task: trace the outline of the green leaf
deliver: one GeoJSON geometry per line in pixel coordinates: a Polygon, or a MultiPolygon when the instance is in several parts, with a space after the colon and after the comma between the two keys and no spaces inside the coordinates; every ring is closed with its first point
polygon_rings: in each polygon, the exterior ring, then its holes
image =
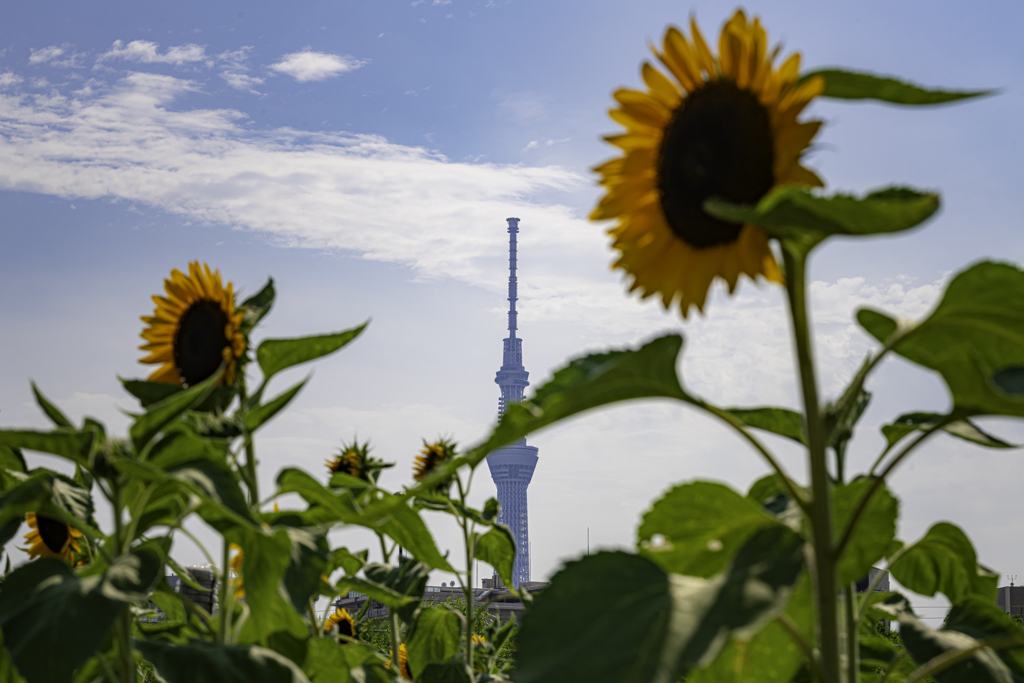
{"type": "MultiPolygon", "coordinates": [[[[949,416],[933,413],[909,413],[900,416],[891,424],[883,426],[881,430],[887,441],[887,449],[891,448],[909,434],[919,430],[927,430],[949,416]]],[[[976,444],[992,448],[1017,448],[1021,446],[1006,442],[984,431],[970,420],[965,418],[950,423],[941,428],[945,432],[957,437],[976,444]]]]}
{"type": "Polygon", "coordinates": [[[468,669],[464,661],[459,660],[442,663],[434,663],[427,666],[419,679],[420,683],[472,683],[473,679],[472,673],[468,669]]]}
{"type": "Polygon", "coordinates": [[[257,359],[264,375],[264,382],[268,381],[273,375],[287,368],[325,356],[343,347],[356,338],[367,326],[368,322],[354,328],[340,333],[291,339],[266,339],[257,348],[257,359]]]}
{"type": "Polygon", "coordinates": [[[408,622],[413,618],[418,602],[422,599],[430,572],[430,568],[424,563],[400,556],[399,567],[378,563],[370,563],[365,566],[364,573],[369,580],[388,587],[401,594],[415,598],[415,602],[396,609],[398,615],[404,622],[408,622]]]}
{"type": "Polygon", "coordinates": [[[583,680],[595,683],[629,681],[675,682],[685,671],[710,664],[732,636],[747,640],[783,609],[803,568],[802,539],[787,527],[777,526],[759,530],[739,552],[728,570],[709,580],[667,574],[649,559],[620,552],[603,552],[567,564],[537,598],[533,608],[526,613],[518,639],[517,682],[583,680]],[[615,593],[607,595],[607,586],[616,585],[615,593]],[[614,634],[614,647],[609,647],[609,634],[614,634]]]}
{"type": "MultiPolygon", "coordinates": [[[[975,597],[970,597],[951,608],[945,627],[933,631],[911,614],[903,614],[899,618],[901,639],[914,660],[923,665],[944,654],[977,646],[979,642],[991,637],[1021,636],[1021,631],[1000,608],[988,601],[975,597]]],[[[983,647],[966,660],[933,674],[932,679],[942,683],[1009,683],[1020,680],[1024,672],[1024,648],[998,651],[983,647]]]]}
{"type": "Polygon", "coordinates": [[[45,398],[34,382],[31,382],[31,387],[37,403],[47,416],[53,421],[56,426],[70,429],[74,429],[74,425],[71,422],[58,408],[45,398]]]}
{"type": "Polygon", "coordinates": [[[1013,385],[1005,380],[1018,368],[1024,367],[1024,317],[1019,303],[1024,300],[1024,271],[1011,265],[983,261],[958,274],[949,284],[940,302],[928,318],[915,325],[901,325],[888,315],[862,308],[857,315],[859,323],[879,341],[891,344],[895,352],[911,361],[940,373],[950,390],[956,411],[965,415],[980,414],[999,414],[1024,416],[1024,393],[1015,393],[1013,385]]]}
{"type": "Polygon", "coordinates": [[[272,531],[239,528],[237,532],[230,534],[231,540],[242,547],[244,554],[242,572],[247,603],[251,610],[250,618],[262,638],[281,628],[275,616],[275,603],[279,600],[283,579],[289,565],[292,553],[292,542],[287,529],[278,528],[272,531]]]}
{"type": "Polygon", "coordinates": [[[476,539],[475,554],[478,559],[492,566],[501,578],[504,585],[510,588],[515,585],[512,576],[516,547],[515,539],[507,526],[496,524],[488,531],[482,535],[478,534],[476,539]]]}
{"type": "Polygon", "coordinates": [[[801,83],[818,76],[825,79],[825,87],[820,97],[855,100],[862,99],[872,99],[895,104],[917,106],[942,104],[982,96],[996,94],[995,90],[960,91],[929,89],[890,77],[832,68],[818,70],[802,75],[800,79],[801,83]]]}
{"type": "MultiPolygon", "coordinates": [[[[805,661],[804,656],[791,635],[776,621],[771,621],[747,641],[733,638],[709,667],[693,671],[687,676],[686,683],[790,683],[805,661]]],[[[811,584],[806,572],[801,579],[785,610],[786,614],[808,642],[813,642],[815,628],[811,584]]]]}
{"type": "Polygon", "coordinates": [[[210,393],[221,376],[221,371],[217,371],[208,378],[194,386],[174,394],[150,407],[147,412],[138,417],[130,428],[129,433],[137,452],[141,453],[145,445],[149,443],[160,431],[184,412],[202,402],[210,393]]]}
{"type": "Polygon", "coordinates": [[[303,529],[287,529],[291,542],[291,555],[284,579],[284,587],[296,611],[300,613],[304,612],[310,599],[316,597],[320,585],[321,575],[327,573],[330,550],[325,534],[315,534],[303,529]]]}
{"type": "Polygon", "coordinates": [[[953,524],[940,522],[929,529],[925,536],[901,553],[890,566],[891,575],[901,584],[913,592],[930,597],[939,592],[945,595],[953,604],[973,595],[994,602],[996,598],[998,576],[978,565],[974,548],[965,533],[953,524]]]}
{"type": "Polygon", "coordinates": [[[307,378],[268,402],[258,406],[248,412],[245,417],[246,426],[250,433],[254,432],[278,413],[291,401],[310,379],[308,376],[307,378]]]}
{"type": "MultiPolygon", "coordinates": [[[[875,563],[884,557],[887,549],[895,536],[899,503],[883,483],[872,495],[845,547],[838,563],[839,585],[845,586],[864,578],[875,563]]],[[[851,518],[867,491],[873,486],[874,478],[863,477],[845,485],[837,486],[833,491],[833,515],[837,534],[844,533],[851,518]]]]}
{"type": "Polygon", "coordinates": [[[788,438],[802,444],[806,444],[803,425],[803,416],[799,413],[789,409],[777,407],[760,407],[758,408],[729,408],[725,410],[750,427],[761,429],[788,438]]]}
{"type": "Polygon", "coordinates": [[[0,447],[30,450],[57,455],[70,460],[81,466],[88,466],[88,456],[93,442],[94,434],[90,431],[65,431],[60,429],[49,432],[43,432],[31,430],[0,430],[0,447]]]}
{"type": "Polygon", "coordinates": [[[245,309],[245,315],[244,322],[250,327],[255,325],[271,310],[276,295],[274,285],[274,281],[271,276],[261,290],[252,296],[243,301],[239,308],[245,309]]]}
{"type": "Polygon", "coordinates": [[[461,648],[460,637],[462,630],[462,616],[445,606],[423,607],[415,619],[411,633],[407,640],[408,664],[414,679],[418,679],[425,668],[432,663],[443,664],[459,653],[461,648]]]}
{"type": "Polygon", "coordinates": [[[372,647],[355,642],[340,645],[331,638],[313,638],[308,641],[308,652],[303,669],[313,683],[348,683],[353,680],[369,683],[378,681],[391,683],[391,677],[386,674],[383,668],[384,660],[372,647]]]}
{"type": "MultiPolygon", "coordinates": [[[[125,389],[139,400],[142,407],[147,408],[185,390],[184,388],[175,384],[137,380],[127,380],[119,378],[125,389]]],[[[217,408],[224,409],[229,405],[235,394],[234,387],[216,387],[207,398],[195,406],[194,410],[209,411],[217,408]]]]}
{"type": "Polygon", "coordinates": [[[532,398],[510,405],[487,440],[465,455],[441,466],[420,488],[428,489],[437,481],[447,478],[459,467],[466,464],[475,466],[494,450],[549,425],[587,410],[629,399],[665,397],[688,402],[696,402],[682,388],[676,372],[676,365],[683,343],[682,335],[670,334],[655,339],[635,350],[619,350],[577,358],[555,372],[552,378],[538,389],[532,398]]]}
{"type": "Polygon", "coordinates": [[[308,683],[308,679],[296,665],[285,657],[269,649],[257,646],[228,646],[200,641],[191,641],[185,645],[175,645],[155,640],[137,641],[133,644],[155,668],[167,683],[308,683]]]}
{"type": "Polygon", "coordinates": [[[332,573],[339,567],[343,569],[348,576],[352,576],[359,572],[366,563],[368,552],[364,550],[357,553],[353,553],[346,548],[342,547],[331,551],[328,574],[332,573]]]}
{"type": "Polygon", "coordinates": [[[390,587],[374,581],[357,577],[347,577],[338,581],[335,585],[335,589],[339,594],[344,595],[351,591],[363,594],[387,606],[395,608],[418,602],[418,597],[406,595],[390,587]]]}
{"type": "Polygon", "coordinates": [[[722,571],[751,536],[761,528],[779,524],[760,504],[742,496],[724,484],[698,481],[673,487],[644,514],[638,532],[638,546],[642,555],[654,561],[665,571],[706,578],[722,571]]]}
{"type": "Polygon", "coordinates": [[[19,449],[6,446],[0,446],[0,469],[6,470],[12,472],[27,473],[27,465],[25,461],[24,456],[19,449]]]}
{"type": "Polygon", "coordinates": [[[61,561],[44,557],[22,565],[5,578],[0,596],[0,625],[8,651],[19,671],[28,683],[59,683],[70,681],[74,670],[91,656],[104,644],[115,621],[127,604],[124,598],[141,595],[159,579],[161,566],[155,546],[146,546],[118,559],[106,574],[79,578],[61,561]]]}
{"type": "Polygon", "coordinates": [[[704,208],[709,214],[727,221],[757,225],[774,237],[812,246],[832,235],[862,236],[904,231],[917,226],[932,216],[940,206],[939,195],[905,188],[886,188],[872,192],[862,198],[840,194],[825,197],[802,187],[787,185],[772,191],[756,205],[737,205],[716,197],[704,201],[704,208]]]}
{"type": "Polygon", "coordinates": [[[72,522],[77,526],[91,529],[88,523],[93,513],[93,503],[90,493],[76,484],[73,480],[54,472],[40,468],[35,470],[16,486],[9,489],[0,497],[0,526],[5,526],[15,520],[20,523],[28,512],[32,512],[56,519],[72,522]]]}

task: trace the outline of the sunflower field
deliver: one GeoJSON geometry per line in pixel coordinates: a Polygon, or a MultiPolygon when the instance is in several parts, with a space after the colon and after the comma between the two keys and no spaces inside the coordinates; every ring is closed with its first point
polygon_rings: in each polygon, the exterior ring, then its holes
{"type": "Polygon", "coordinates": [[[839,69],[802,70],[799,54],[782,56],[759,21],[738,10],[724,25],[714,50],[692,19],[687,30],[669,27],[641,72],[645,88],[616,90],[611,118],[625,130],[605,138],[622,154],[594,168],[606,193],[590,217],[609,223],[616,263],[643,298],[657,295],[666,309],[707,312],[707,291],[719,279],[733,293],[743,275],[785,288],[802,407],[719,407],[688,392],[678,371],[684,342],[679,333],[569,361],[522,403],[511,404],[483,442],[464,450],[448,439],[425,443],[406,486],[394,492],[379,485],[380,473],[392,464],[372,457],[368,443],[349,442],[312,471],[286,467],[269,492],[259,490],[258,432],[298,394],[306,380],[273,397],[264,392],[270,378],[356,343],[366,323],[337,333],[251,343],[252,332],[275,304],[274,281],[241,302],[219,272],[198,261],[169,275],[142,332],[142,362],[156,367],[146,380],[122,380],[137,403],[127,435],[112,435],[95,419],[75,424],[33,384],[36,399],[52,430],[0,429],[0,542],[10,549],[20,534],[30,559],[12,569],[9,555],[0,586],[0,683],[222,683],[386,682],[461,683],[508,680],[524,683],[805,682],[831,683],[1002,682],[1024,681],[1024,631],[996,603],[997,575],[980,563],[965,531],[940,522],[912,543],[896,538],[899,503],[887,487],[888,476],[942,432],[987,449],[1012,447],[975,424],[978,416],[1024,417],[1024,270],[1011,263],[977,262],[953,276],[931,314],[915,322],[862,308],[855,320],[879,344],[837,397],[819,396],[806,289],[808,260],[817,246],[837,237],[850,241],[917,228],[939,211],[939,193],[892,185],[861,196],[823,192],[824,181],[801,163],[822,122],[800,118],[814,99],[870,100],[904,106],[938,106],[992,93],[926,89],[901,80],[839,69]],[[662,398],[711,414],[763,459],[767,473],[745,492],[704,480],[678,484],[652,503],[640,521],[634,552],[600,552],[567,562],[538,596],[509,588],[526,606],[522,623],[496,621],[474,600],[472,567],[480,559],[510,585],[516,544],[493,498],[477,510],[467,503],[473,473],[491,451],[584,411],[640,398],[662,398]],[[942,376],[954,406],[946,415],[907,410],[882,429],[887,444],[867,472],[849,472],[845,455],[871,396],[864,383],[891,353],[942,376]],[[188,535],[204,552],[216,578],[211,610],[170,585],[168,577],[210,594],[170,553],[177,535],[188,535]],[[875,590],[887,574],[917,595],[944,595],[953,606],[941,628],[928,627],[901,593],[875,590]],[[760,436],[764,431],[792,440],[806,452],[805,483],[788,473],[760,436]],[[318,614],[315,603],[354,591],[389,608],[385,619],[339,609],[318,614]],[[431,570],[455,575],[465,599],[437,604],[424,598],[431,570]],[[443,513],[460,532],[460,549],[440,549],[420,514],[443,513]],[[355,527],[369,530],[380,542],[373,548],[331,547],[329,531],[355,527]],[[24,450],[62,457],[75,476],[28,464],[24,450]],[[198,519],[221,539],[218,547],[206,548],[184,526],[198,519]],[[286,495],[302,504],[282,510],[276,500],[286,495]]]}

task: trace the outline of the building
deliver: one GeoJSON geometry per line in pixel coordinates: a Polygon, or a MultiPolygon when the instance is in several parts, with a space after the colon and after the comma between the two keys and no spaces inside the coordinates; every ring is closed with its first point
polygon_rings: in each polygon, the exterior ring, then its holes
{"type": "MultiPolygon", "coordinates": [[[[512,577],[514,588],[529,582],[531,577],[528,502],[527,490],[532,478],[538,459],[538,447],[529,446],[523,438],[489,454],[487,460],[491,475],[496,487],[500,510],[497,521],[508,526],[516,541],[516,553],[512,577]]],[[[516,279],[518,218],[507,218],[508,232],[510,236],[510,250],[508,290],[509,311],[508,316],[509,336],[504,340],[502,364],[494,380],[500,386],[499,415],[503,414],[509,404],[522,401],[529,376],[522,363],[522,341],[517,336],[517,277],[516,279]]]]}
{"type": "Polygon", "coordinates": [[[1015,586],[1012,581],[1009,586],[1002,586],[998,588],[996,600],[996,604],[1008,614],[1012,616],[1020,616],[1024,617],[1024,586],[1015,586]]]}

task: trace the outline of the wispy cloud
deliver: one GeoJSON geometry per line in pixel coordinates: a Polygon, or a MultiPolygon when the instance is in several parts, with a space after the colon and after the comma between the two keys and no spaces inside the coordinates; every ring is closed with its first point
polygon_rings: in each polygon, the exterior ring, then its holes
{"type": "Polygon", "coordinates": [[[52,66],[78,68],[84,66],[83,61],[87,53],[75,52],[72,45],[66,43],[61,45],[54,45],[43,48],[30,48],[29,65],[48,64],[52,66]]]}
{"type": "Polygon", "coordinates": [[[62,55],[65,51],[65,47],[55,45],[44,48],[37,49],[33,48],[30,51],[29,64],[34,64],[45,63],[62,55]]]}
{"type": "Polygon", "coordinates": [[[138,40],[132,41],[126,45],[120,40],[116,40],[110,50],[99,57],[99,61],[111,59],[121,59],[143,63],[163,63],[179,65],[185,63],[203,61],[207,59],[204,47],[194,44],[169,47],[162,55],[159,51],[159,45],[153,41],[138,40]]]}
{"type": "Polygon", "coordinates": [[[224,52],[217,56],[218,60],[226,66],[225,70],[220,74],[229,86],[235,89],[247,91],[254,94],[262,94],[254,88],[264,83],[266,79],[247,75],[249,57],[253,46],[243,46],[237,50],[224,52]]]}
{"type": "Polygon", "coordinates": [[[224,79],[231,88],[250,92],[254,94],[262,94],[254,87],[264,83],[264,78],[255,77],[234,71],[225,71],[220,74],[222,79],[224,79]]]}
{"type": "Polygon", "coordinates": [[[366,60],[359,60],[347,55],[339,55],[312,51],[308,48],[303,51],[287,54],[278,62],[268,67],[273,71],[289,75],[300,82],[317,81],[358,69],[366,64],[366,60]]]}
{"type": "Polygon", "coordinates": [[[560,139],[550,139],[542,143],[536,140],[531,141],[525,146],[523,151],[527,151],[531,149],[537,148],[541,146],[552,146],[556,144],[566,142],[570,140],[570,138],[564,138],[560,139]]]}

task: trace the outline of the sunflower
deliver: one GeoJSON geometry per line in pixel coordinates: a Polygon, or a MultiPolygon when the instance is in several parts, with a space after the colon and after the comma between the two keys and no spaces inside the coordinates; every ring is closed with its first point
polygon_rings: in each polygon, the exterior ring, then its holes
{"type": "MultiPolygon", "coordinates": [[[[398,666],[401,678],[404,680],[413,680],[413,677],[409,668],[407,658],[407,651],[406,646],[403,642],[399,647],[398,666]]],[[[386,668],[390,668],[393,659],[389,658],[385,665],[386,668]]],[[[393,651],[389,651],[389,655],[393,655],[393,651]]]]}
{"type": "Polygon", "coordinates": [[[768,37],[757,16],[750,23],[741,9],[722,27],[717,60],[709,49],[694,19],[690,23],[690,40],[676,27],[667,28],[661,50],[651,47],[674,81],[645,61],[641,69],[648,91],[620,89],[613,95],[619,106],[609,111],[612,119],[626,128],[625,133],[604,138],[625,153],[595,168],[606,193],[590,216],[592,220],[617,219],[617,225],[609,231],[619,255],[613,266],[633,276],[630,291],[640,289],[642,299],[658,293],[666,309],[677,299],[684,318],[693,304],[702,312],[710,285],[719,276],[733,293],[740,274],[780,283],[784,280],[763,231],[752,225],[727,222],[704,212],[703,202],[715,196],[737,204],[755,204],[775,187],[788,184],[815,187],[824,185],[817,175],[799,163],[822,121],[797,122],[798,115],[825,87],[821,76],[799,83],[800,55],[795,53],[777,66],[773,64],[781,48],[768,49],[768,37]]]}
{"type": "Polygon", "coordinates": [[[165,296],[152,296],[156,306],[153,315],[140,318],[148,325],[140,334],[146,342],[139,349],[150,353],[139,362],[162,365],[148,377],[148,381],[192,386],[208,378],[225,362],[228,366],[219,383],[231,386],[234,380],[238,360],[246,351],[246,338],[240,330],[245,311],[235,310],[233,284],[229,282],[224,288],[219,271],[211,271],[208,265],[190,262],[188,276],[175,268],[164,282],[165,296]]]}
{"type": "Polygon", "coordinates": [[[358,446],[354,445],[342,449],[340,453],[332,460],[326,460],[325,464],[330,471],[334,474],[343,473],[356,478],[364,478],[363,463],[365,454],[360,452],[358,446]]]}
{"type": "Polygon", "coordinates": [[[337,624],[337,628],[338,642],[343,645],[348,643],[350,639],[356,638],[356,631],[355,622],[352,616],[344,608],[336,608],[336,610],[326,621],[324,625],[324,632],[327,633],[337,624]],[[340,638],[340,636],[346,636],[347,638],[340,638]]]}
{"type": "Polygon", "coordinates": [[[432,444],[428,444],[424,439],[424,446],[419,455],[415,457],[413,476],[417,481],[421,481],[436,470],[442,462],[453,457],[455,450],[455,444],[444,438],[432,444]]]}
{"type": "Polygon", "coordinates": [[[237,553],[230,561],[230,570],[237,577],[231,580],[231,585],[234,586],[234,598],[238,600],[245,597],[245,592],[244,581],[242,575],[242,568],[244,560],[244,551],[238,544],[231,543],[229,547],[229,551],[237,551],[237,553]]]}
{"type": "Polygon", "coordinates": [[[26,549],[32,559],[42,556],[62,559],[70,564],[73,560],[75,552],[81,555],[82,551],[77,539],[82,537],[82,532],[68,525],[64,522],[31,512],[27,512],[26,517],[26,522],[32,530],[24,536],[30,547],[26,549]]]}

